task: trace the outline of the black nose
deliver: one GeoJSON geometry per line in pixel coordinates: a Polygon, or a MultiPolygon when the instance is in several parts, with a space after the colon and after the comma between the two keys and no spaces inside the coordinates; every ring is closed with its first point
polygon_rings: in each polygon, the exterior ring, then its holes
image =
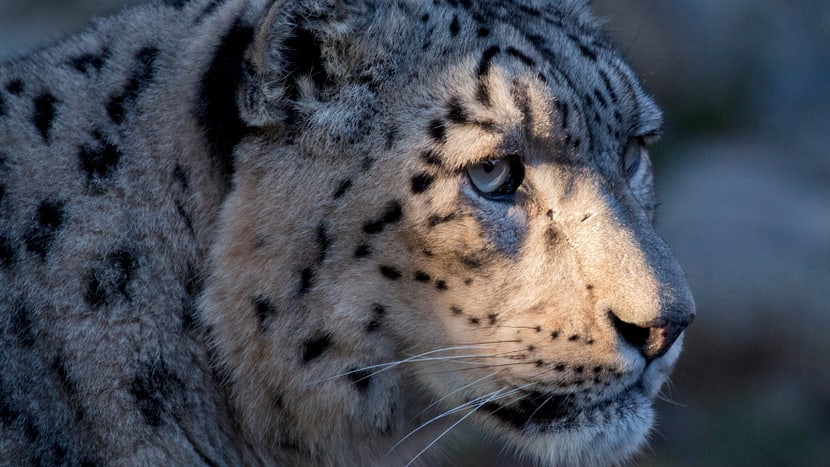
{"type": "Polygon", "coordinates": [[[617,332],[624,341],[636,349],[649,361],[659,358],[668,351],[686,327],[690,325],[694,318],[695,314],[687,315],[681,320],[677,321],[664,318],[659,318],[646,324],[631,323],[623,321],[610,309],[609,316],[617,332]]]}

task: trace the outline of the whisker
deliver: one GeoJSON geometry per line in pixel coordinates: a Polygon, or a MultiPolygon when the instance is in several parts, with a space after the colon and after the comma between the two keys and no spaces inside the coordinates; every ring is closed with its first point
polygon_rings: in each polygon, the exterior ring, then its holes
{"type": "Polygon", "coordinates": [[[531,421],[537,412],[553,398],[553,394],[550,394],[545,400],[545,401],[538,405],[538,406],[531,414],[528,418],[526,422],[527,423],[531,421]]]}
{"type": "MultiPolygon", "coordinates": [[[[389,454],[407,439],[419,431],[435,421],[458,412],[468,407],[477,403],[480,398],[476,398],[471,401],[466,402],[454,408],[444,412],[423,423],[419,426],[403,437],[387,451],[387,455],[389,454]]],[[[499,392],[504,390],[506,388],[501,388],[501,389],[494,391],[482,397],[496,394],[499,392]]]]}
{"type": "Polygon", "coordinates": [[[482,365],[472,366],[464,368],[460,368],[449,370],[438,371],[430,373],[425,373],[428,375],[438,375],[463,371],[483,369],[495,368],[519,365],[535,365],[535,362],[508,362],[510,363],[498,364],[482,365]]]}
{"type": "Polygon", "coordinates": [[[387,455],[407,439],[430,424],[440,419],[454,414],[476,404],[483,399],[487,398],[491,398],[498,395],[498,398],[494,399],[488,399],[488,403],[491,400],[496,400],[499,398],[507,397],[528,387],[536,383],[531,383],[515,388],[499,396],[498,393],[503,391],[507,388],[502,388],[479,397],[448,410],[423,423],[398,441],[396,444],[391,447],[387,453],[387,455]]]}
{"type": "Polygon", "coordinates": [[[626,55],[629,56],[632,48],[638,40],[641,33],[643,29],[649,20],[651,16],[655,9],[656,0],[652,0],[652,1],[645,16],[640,23],[635,35],[632,39],[628,46],[626,51],[626,55]]]}
{"type": "Polygon", "coordinates": [[[484,380],[492,377],[496,375],[496,373],[492,373],[469,383],[464,385],[440,398],[430,404],[409,420],[409,423],[413,421],[418,417],[444,400],[449,397],[467,388],[484,380]]]}
{"type": "Polygon", "coordinates": [[[375,364],[341,373],[307,383],[306,386],[308,386],[335,379],[352,374],[378,368],[383,368],[369,376],[373,376],[377,374],[405,363],[409,363],[419,361],[418,359],[425,356],[443,352],[476,348],[489,344],[481,344],[479,345],[462,345],[433,350],[414,355],[398,361],[375,364]]]}
{"type": "Polygon", "coordinates": [[[407,463],[405,467],[409,467],[411,465],[424,453],[434,445],[442,438],[454,428],[474,413],[479,409],[491,401],[492,397],[494,397],[499,394],[495,394],[491,397],[484,401],[479,404],[465,415],[451,425],[440,434],[417,454],[407,463]]]}

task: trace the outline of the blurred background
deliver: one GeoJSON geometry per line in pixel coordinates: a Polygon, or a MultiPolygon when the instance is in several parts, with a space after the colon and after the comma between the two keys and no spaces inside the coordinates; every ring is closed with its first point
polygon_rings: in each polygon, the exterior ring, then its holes
{"type": "MultiPolygon", "coordinates": [[[[830,3],[826,0],[593,0],[596,12],[607,20],[607,29],[666,111],[667,133],[653,154],[661,202],[657,227],[683,263],[698,303],[698,318],[687,334],[685,352],[658,408],[660,421],[650,448],[634,463],[643,466],[830,466],[830,3]]],[[[0,59],[16,55],[81,29],[92,16],[110,13],[137,0],[0,0],[0,59]]],[[[503,456],[475,457],[481,448],[473,437],[467,444],[451,450],[449,465],[520,465],[518,460],[503,456]]]]}

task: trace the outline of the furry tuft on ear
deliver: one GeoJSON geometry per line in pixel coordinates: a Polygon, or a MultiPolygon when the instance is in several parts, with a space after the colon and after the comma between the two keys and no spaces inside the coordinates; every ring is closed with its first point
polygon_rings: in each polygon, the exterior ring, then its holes
{"type": "Polygon", "coordinates": [[[365,3],[345,0],[299,0],[295,1],[277,1],[272,5],[257,29],[251,53],[241,111],[247,125],[261,127],[266,126],[291,127],[297,117],[299,104],[305,99],[312,98],[330,84],[332,79],[327,63],[331,60],[330,54],[334,53],[331,43],[342,40],[363,23],[370,9],[365,3]]]}

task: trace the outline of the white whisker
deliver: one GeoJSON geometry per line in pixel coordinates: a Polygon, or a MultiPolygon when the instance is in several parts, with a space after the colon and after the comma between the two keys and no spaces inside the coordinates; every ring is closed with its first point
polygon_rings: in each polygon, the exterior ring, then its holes
{"type": "Polygon", "coordinates": [[[411,422],[415,420],[418,417],[444,400],[461,391],[486,379],[490,378],[496,375],[496,373],[492,373],[474,381],[470,382],[438,399],[430,404],[409,420],[411,422]]]}
{"type": "Polygon", "coordinates": [[[405,467],[409,467],[411,465],[422,455],[454,428],[479,409],[498,397],[499,398],[504,396],[497,393],[501,391],[501,389],[490,397],[479,404],[465,415],[451,425],[440,434],[431,442],[418,453],[407,463],[405,467]]]}
{"type": "MultiPolygon", "coordinates": [[[[310,382],[305,385],[308,386],[335,379],[352,374],[378,368],[382,369],[366,377],[370,377],[398,366],[407,363],[426,361],[433,359],[448,358],[453,358],[453,356],[449,357],[434,357],[420,358],[422,357],[442,352],[447,352],[457,350],[472,349],[492,344],[482,344],[478,345],[469,345],[457,346],[439,349],[434,350],[411,356],[401,360],[376,364],[348,371],[310,382]]],[[[465,358],[472,358],[477,356],[469,356],[465,358]]]]}

